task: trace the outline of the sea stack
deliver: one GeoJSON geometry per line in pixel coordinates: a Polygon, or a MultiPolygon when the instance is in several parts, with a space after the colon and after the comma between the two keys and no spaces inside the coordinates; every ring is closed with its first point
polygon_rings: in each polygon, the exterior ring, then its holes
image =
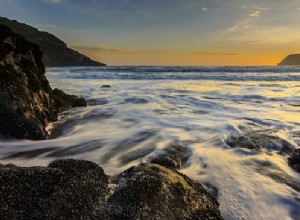
{"type": "Polygon", "coordinates": [[[279,66],[299,66],[300,64],[300,54],[293,54],[289,55],[282,61],[277,65],[279,66]]]}

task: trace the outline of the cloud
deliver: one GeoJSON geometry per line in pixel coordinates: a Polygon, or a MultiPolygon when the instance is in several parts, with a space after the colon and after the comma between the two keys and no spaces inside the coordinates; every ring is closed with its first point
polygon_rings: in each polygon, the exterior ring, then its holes
{"type": "Polygon", "coordinates": [[[44,2],[48,4],[54,4],[63,2],[63,0],[41,0],[44,2]]]}
{"type": "Polygon", "coordinates": [[[262,12],[259,11],[255,11],[251,13],[250,12],[249,16],[254,17],[260,17],[260,13],[262,12]]]}
{"type": "Polygon", "coordinates": [[[200,9],[204,12],[207,12],[208,10],[208,8],[206,7],[204,7],[200,9]]]}
{"type": "Polygon", "coordinates": [[[134,55],[139,53],[136,50],[127,48],[117,48],[105,45],[103,45],[95,47],[84,46],[76,45],[71,45],[70,47],[76,50],[88,52],[105,53],[115,54],[130,55],[134,55]]]}
{"type": "Polygon", "coordinates": [[[215,42],[233,42],[246,45],[253,45],[258,46],[256,45],[265,46],[274,46],[290,44],[295,44],[299,45],[299,37],[300,31],[295,31],[291,35],[290,31],[292,27],[295,30],[297,30],[297,26],[281,26],[263,25],[259,24],[251,18],[247,19],[239,22],[232,26],[227,29],[217,33],[215,38],[215,42]]]}
{"type": "Polygon", "coordinates": [[[237,53],[228,52],[216,51],[196,51],[192,52],[192,54],[205,55],[216,55],[229,56],[240,55],[237,53]]]}
{"type": "Polygon", "coordinates": [[[249,16],[252,17],[260,17],[262,13],[263,12],[269,10],[271,10],[271,8],[263,7],[252,6],[246,5],[242,5],[241,8],[246,9],[250,9],[250,11],[249,16]]]}

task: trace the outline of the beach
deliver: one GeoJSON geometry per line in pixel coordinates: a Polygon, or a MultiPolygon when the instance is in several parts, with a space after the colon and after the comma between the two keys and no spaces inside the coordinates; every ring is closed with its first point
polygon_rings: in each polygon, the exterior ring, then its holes
{"type": "Polygon", "coordinates": [[[160,155],[180,153],[183,162],[181,172],[193,179],[199,181],[218,199],[222,216],[226,219],[251,219],[254,214],[256,219],[297,219],[300,214],[300,184],[300,175],[288,166],[288,160],[292,150],[296,148],[300,142],[299,117],[300,67],[69,67],[63,68],[46,68],[46,75],[52,88],[59,88],[67,93],[85,98],[88,104],[87,108],[74,108],[60,113],[58,121],[50,124],[47,128],[50,134],[50,139],[43,141],[15,140],[0,140],[1,161],[22,166],[45,166],[55,159],[73,158],[92,161],[100,165],[108,175],[114,175],[134,165],[149,161],[160,155]]]}

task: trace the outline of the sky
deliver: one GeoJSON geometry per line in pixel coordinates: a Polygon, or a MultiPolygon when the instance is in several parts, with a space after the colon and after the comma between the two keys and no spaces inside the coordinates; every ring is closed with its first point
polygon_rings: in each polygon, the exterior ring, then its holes
{"type": "Polygon", "coordinates": [[[0,0],[0,15],[34,26],[40,30],[50,32],[66,42],[68,46],[96,60],[101,61],[109,65],[277,65],[287,54],[300,53],[300,0],[0,0]]]}

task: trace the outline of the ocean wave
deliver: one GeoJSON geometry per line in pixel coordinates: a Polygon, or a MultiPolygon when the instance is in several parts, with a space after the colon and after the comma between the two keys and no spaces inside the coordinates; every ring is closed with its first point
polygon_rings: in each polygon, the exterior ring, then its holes
{"type": "Polygon", "coordinates": [[[60,78],[77,79],[118,79],[141,80],[208,80],[231,81],[300,81],[300,67],[293,66],[291,67],[260,67],[262,66],[254,67],[236,67],[232,66],[220,67],[152,67],[140,66],[134,67],[127,66],[123,67],[76,67],[54,68],[47,68],[47,74],[56,76],[60,78]]]}

